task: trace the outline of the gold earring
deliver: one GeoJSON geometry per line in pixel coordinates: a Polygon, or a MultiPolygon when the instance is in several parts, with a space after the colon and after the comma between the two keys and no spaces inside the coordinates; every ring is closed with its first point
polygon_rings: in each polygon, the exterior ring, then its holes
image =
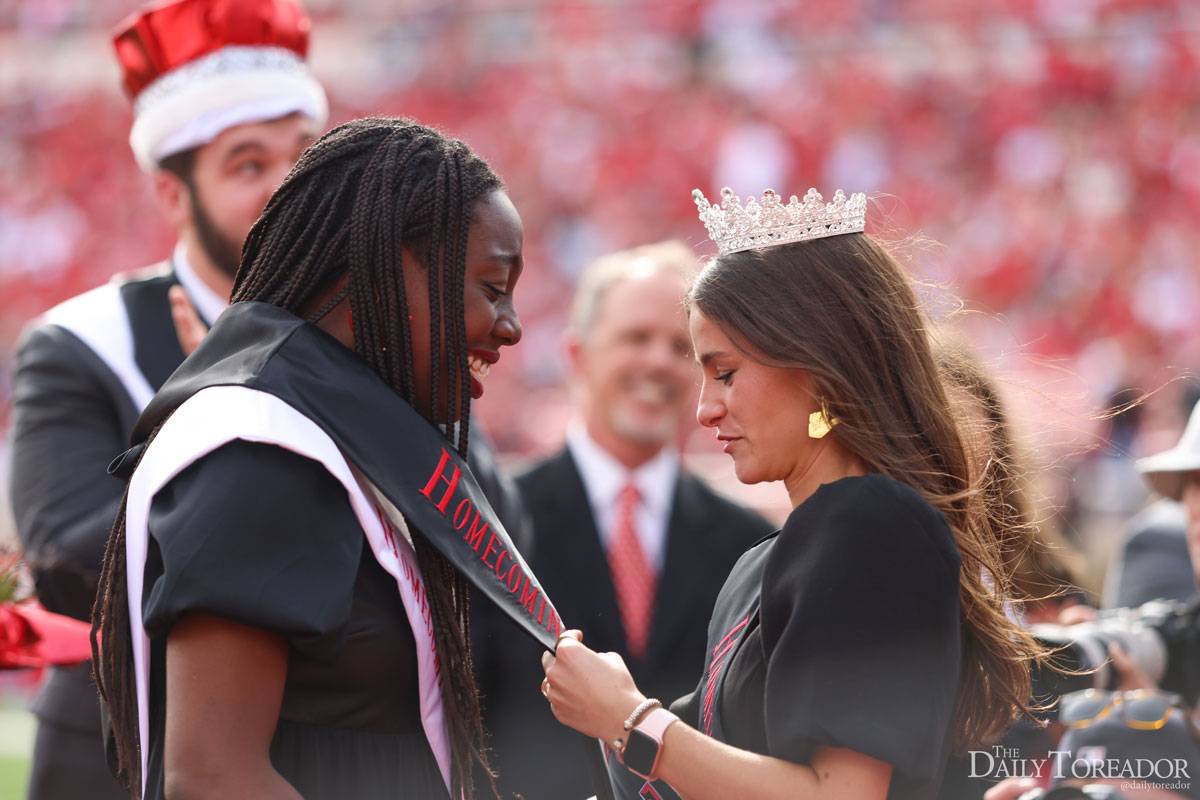
{"type": "Polygon", "coordinates": [[[808,422],[808,434],[810,438],[816,439],[820,439],[825,437],[839,421],[838,419],[830,416],[823,400],[820,409],[811,413],[808,422]]]}

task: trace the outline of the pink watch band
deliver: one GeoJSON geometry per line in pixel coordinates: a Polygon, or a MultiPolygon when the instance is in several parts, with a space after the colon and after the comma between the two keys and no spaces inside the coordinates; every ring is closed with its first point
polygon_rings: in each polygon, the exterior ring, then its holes
{"type": "Polygon", "coordinates": [[[657,742],[658,746],[651,768],[643,777],[652,781],[656,779],[659,765],[663,752],[663,739],[669,726],[680,719],[666,708],[658,707],[644,717],[635,729],[657,742]]]}
{"type": "Polygon", "coordinates": [[[659,707],[650,712],[636,725],[636,729],[649,736],[661,744],[667,728],[673,723],[679,720],[677,716],[665,708],[659,707]]]}

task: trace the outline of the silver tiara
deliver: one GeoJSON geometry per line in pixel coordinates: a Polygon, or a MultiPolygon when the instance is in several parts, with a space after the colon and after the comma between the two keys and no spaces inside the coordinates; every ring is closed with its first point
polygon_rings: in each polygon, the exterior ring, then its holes
{"type": "Polygon", "coordinates": [[[865,229],[866,197],[865,193],[853,193],[848,199],[841,190],[836,190],[832,202],[826,203],[816,188],[810,188],[801,202],[794,194],[785,206],[772,188],[764,191],[761,200],[751,197],[744,206],[730,188],[722,188],[720,205],[711,205],[699,189],[694,189],[692,195],[710,237],[716,243],[720,256],[749,249],[811,240],[836,235],[861,232],[865,229]]]}

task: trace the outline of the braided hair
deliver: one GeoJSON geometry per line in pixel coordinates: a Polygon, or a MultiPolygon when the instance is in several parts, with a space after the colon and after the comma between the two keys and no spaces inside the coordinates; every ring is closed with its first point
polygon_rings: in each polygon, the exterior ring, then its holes
{"type": "MultiPolygon", "coordinates": [[[[349,297],[355,350],[387,384],[416,408],[413,341],[402,270],[423,268],[428,278],[430,321],[430,413],[448,420],[446,434],[465,458],[468,447],[470,400],[464,298],[467,238],[476,202],[503,185],[497,175],[462,142],[408,119],[365,118],[336,127],[307,149],[269,202],[246,241],[231,301],[261,300],[315,321],[349,297]],[[313,310],[345,276],[349,280],[322,307],[313,310]],[[415,255],[420,264],[403,263],[403,249],[415,255]]],[[[442,664],[440,679],[452,753],[452,796],[474,796],[474,774],[487,776],[493,796],[497,791],[485,750],[479,698],[471,663],[467,581],[422,535],[413,539],[431,608],[436,644],[442,664]]],[[[93,617],[92,648],[97,684],[110,716],[119,771],[138,799],[141,785],[137,704],[130,638],[125,565],[125,506],[123,502],[107,545],[93,617]]]]}

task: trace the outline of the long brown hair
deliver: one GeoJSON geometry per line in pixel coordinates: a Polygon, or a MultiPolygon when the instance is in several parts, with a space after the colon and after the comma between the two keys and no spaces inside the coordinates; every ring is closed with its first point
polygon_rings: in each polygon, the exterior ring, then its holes
{"type": "Polygon", "coordinates": [[[975,502],[971,465],[929,345],[926,322],[904,271],[881,245],[865,234],[845,234],[807,242],[739,252],[714,259],[697,278],[688,301],[748,355],[772,366],[805,369],[831,415],[840,420],[832,435],[871,470],[908,484],[943,514],[952,531],[962,559],[959,596],[962,617],[963,659],[954,719],[953,749],[958,753],[1000,737],[1020,711],[1030,712],[1030,664],[1042,655],[1040,646],[1005,614],[1004,601],[1011,588],[1010,570],[998,547],[1001,520],[988,505],[975,502]]]}
{"type": "MultiPolygon", "coordinates": [[[[253,227],[246,241],[232,299],[266,302],[316,321],[340,300],[350,298],[356,352],[400,395],[414,404],[413,338],[401,270],[422,269],[429,281],[432,412],[447,411],[455,421],[447,430],[461,455],[467,456],[470,404],[463,294],[468,232],[478,200],[503,185],[497,175],[462,142],[407,119],[367,117],[335,128],[307,149],[253,227]],[[350,277],[345,289],[319,309],[312,310],[342,275],[350,277]],[[401,248],[409,248],[421,261],[405,262],[401,248]]],[[[435,641],[442,664],[440,677],[452,753],[452,794],[474,796],[473,774],[483,774],[495,786],[484,745],[479,698],[471,663],[467,580],[422,536],[413,537],[432,612],[435,641]]],[[[124,550],[126,509],[123,502],[107,546],[93,618],[93,658],[98,686],[111,720],[119,766],[134,798],[140,797],[141,785],[137,705],[130,639],[124,550]]]]}
{"type": "Polygon", "coordinates": [[[1012,600],[1024,610],[1057,605],[1070,598],[1080,598],[1079,556],[1052,524],[1037,514],[1024,457],[1013,430],[998,386],[977,353],[960,338],[948,331],[937,331],[932,342],[935,360],[950,391],[951,404],[962,413],[955,414],[974,469],[973,483],[977,488],[976,501],[984,504],[996,520],[1000,546],[1012,578],[1012,600]]]}

